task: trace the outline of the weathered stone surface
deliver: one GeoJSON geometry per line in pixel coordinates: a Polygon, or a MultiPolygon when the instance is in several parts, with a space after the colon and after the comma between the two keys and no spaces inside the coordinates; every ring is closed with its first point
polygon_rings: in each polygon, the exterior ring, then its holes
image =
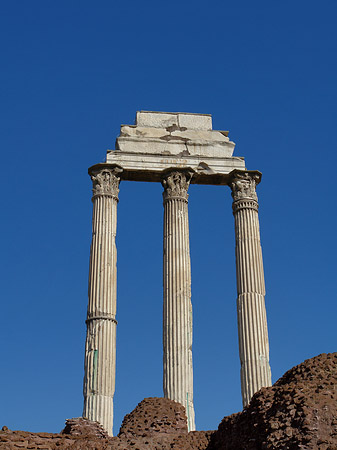
{"type": "Polygon", "coordinates": [[[212,130],[212,119],[211,115],[205,114],[196,114],[178,113],[178,124],[181,128],[185,127],[189,129],[200,130],[212,130]]]}
{"type": "Polygon", "coordinates": [[[229,140],[227,131],[212,130],[212,119],[210,115],[198,114],[153,112],[141,111],[137,113],[135,125],[122,125],[120,135],[116,141],[116,149],[107,152],[107,163],[122,165],[124,170],[122,175],[123,179],[139,181],[160,181],[161,172],[169,168],[186,168],[191,167],[195,172],[194,183],[209,184],[226,184],[226,176],[234,169],[245,169],[244,158],[232,157],[235,144],[229,140]]]}
{"type": "Polygon", "coordinates": [[[219,158],[194,155],[190,155],[186,145],[181,144],[181,153],[176,155],[173,154],[157,155],[150,153],[139,154],[134,152],[123,152],[119,150],[108,151],[107,156],[107,162],[123,166],[124,170],[121,178],[125,180],[136,181],[145,181],[160,182],[162,172],[170,167],[180,169],[192,168],[195,173],[192,183],[201,184],[224,185],[228,184],[228,174],[235,169],[245,170],[245,162],[243,158],[237,157],[233,157],[219,158]]]}
{"type": "Polygon", "coordinates": [[[74,436],[89,436],[99,438],[107,438],[108,434],[98,422],[94,422],[87,419],[81,417],[76,418],[68,419],[67,418],[65,427],[60,434],[64,434],[74,436]]]}
{"type": "Polygon", "coordinates": [[[286,449],[293,450],[337,450],[337,353],[323,354],[308,360],[290,370],[271,387],[262,389],[254,395],[249,405],[243,412],[224,418],[213,438],[209,450],[235,450],[239,449],[254,450],[267,449],[282,450],[286,449]]]}
{"type": "Polygon", "coordinates": [[[269,363],[269,347],[265,300],[265,288],[262,252],[260,241],[260,236],[256,187],[260,180],[261,174],[255,171],[234,171],[230,176],[229,184],[232,190],[233,202],[233,212],[235,220],[237,291],[237,306],[239,347],[241,367],[241,386],[243,406],[247,405],[254,393],[263,387],[271,386],[271,371],[269,363]]]}
{"type": "Polygon", "coordinates": [[[150,436],[166,436],[169,434],[179,435],[188,433],[185,409],[181,404],[166,398],[147,398],[140,402],[137,406],[131,413],[125,416],[118,435],[119,438],[126,438],[150,436]]]}
{"type": "Polygon", "coordinates": [[[271,387],[262,389],[254,395],[249,405],[242,412],[224,418],[217,431],[202,431],[186,432],[186,419],[183,406],[167,399],[152,398],[143,400],[125,419],[118,437],[100,438],[90,435],[73,435],[42,433],[34,433],[6,430],[0,432],[0,450],[36,449],[55,450],[60,449],[81,450],[201,450],[337,450],[337,353],[319,355],[306,361],[290,370],[271,387]]]}
{"type": "Polygon", "coordinates": [[[207,152],[206,156],[217,156],[221,157],[225,156],[232,157],[233,148],[223,144],[230,142],[228,137],[221,131],[209,130],[211,131],[184,129],[172,127],[165,128],[150,128],[124,125],[121,128],[120,136],[117,142],[117,149],[123,151],[128,151],[136,153],[146,153],[161,154],[165,153],[172,154],[180,154],[182,147],[185,151],[189,146],[194,152],[190,154],[202,155],[207,152]],[[186,147],[178,146],[185,143],[186,147]]]}
{"type": "Polygon", "coordinates": [[[117,222],[117,206],[121,168],[102,164],[94,166],[88,170],[93,182],[93,206],[92,239],[90,258],[88,300],[87,321],[87,331],[85,353],[85,369],[83,393],[84,397],[83,417],[95,422],[99,422],[108,433],[112,436],[113,420],[113,399],[115,388],[116,342],[116,263],[117,255],[115,242],[117,222]]]}
{"type": "Polygon", "coordinates": [[[185,128],[203,130],[212,130],[212,119],[211,115],[207,114],[183,113],[158,112],[150,111],[138,111],[136,115],[136,125],[142,127],[149,127],[164,128],[172,126],[185,127],[185,128]]]}
{"type": "Polygon", "coordinates": [[[0,450],[23,449],[56,450],[60,449],[79,450],[161,450],[171,449],[180,450],[206,450],[211,436],[212,432],[197,432],[187,433],[187,426],[185,409],[182,405],[171,400],[163,398],[148,398],[140,402],[134,410],[124,418],[118,437],[107,437],[100,435],[102,431],[96,423],[80,419],[73,419],[67,420],[66,426],[61,434],[39,433],[31,433],[9,430],[0,432],[0,450]]]}
{"type": "Polygon", "coordinates": [[[143,153],[148,153],[162,155],[168,154],[175,155],[179,154],[183,151],[189,152],[189,154],[210,157],[232,157],[235,144],[229,140],[226,132],[211,130],[201,130],[182,127],[174,125],[162,128],[122,125],[120,134],[116,142],[116,149],[124,152],[143,153]]]}
{"type": "Polygon", "coordinates": [[[188,203],[188,188],[193,175],[191,170],[182,171],[172,170],[165,173],[162,178],[164,207],[163,271],[163,380],[164,396],[185,406],[186,410],[189,431],[195,431],[195,418],[193,396],[192,332],[191,273],[189,242],[188,203]]]}

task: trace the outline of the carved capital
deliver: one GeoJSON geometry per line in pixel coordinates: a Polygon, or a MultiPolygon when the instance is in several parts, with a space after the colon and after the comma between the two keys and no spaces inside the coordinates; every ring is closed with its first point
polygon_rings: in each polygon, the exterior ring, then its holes
{"type": "Polygon", "coordinates": [[[188,198],[188,193],[187,193],[194,171],[191,169],[178,170],[176,169],[169,169],[163,173],[161,182],[164,188],[163,196],[164,202],[165,202],[171,199],[179,199],[187,202],[188,198]]]}
{"type": "Polygon", "coordinates": [[[120,176],[119,176],[123,170],[120,166],[110,166],[102,164],[94,166],[89,169],[89,174],[91,177],[93,184],[93,198],[100,195],[109,196],[115,198],[117,201],[118,199],[120,176]]]}
{"type": "Polygon", "coordinates": [[[251,200],[257,202],[256,185],[260,182],[261,178],[261,173],[256,171],[241,171],[235,170],[230,174],[230,178],[229,185],[231,187],[233,200],[235,202],[241,200],[251,200]]]}

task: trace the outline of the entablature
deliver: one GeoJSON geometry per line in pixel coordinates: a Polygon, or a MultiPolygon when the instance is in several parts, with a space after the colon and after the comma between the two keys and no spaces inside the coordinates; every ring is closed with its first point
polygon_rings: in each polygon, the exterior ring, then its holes
{"type": "Polygon", "coordinates": [[[245,162],[243,157],[232,157],[235,143],[229,140],[227,131],[212,130],[212,116],[203,114],[154,112],[148,111],[139,111],[136,115],[135,125],[122,125],[120,136],[116,139],[116,150],[108,150],[106,163],[119,165],[124,169],[120,179],[135,181],[152,181],[157,182],[161,180],[162,172],[170,168],[175,169],[192,169],[195,173],[191,183],[204,184],[227,184],[229,173],[236,169],[245,171],[245,162]]]}

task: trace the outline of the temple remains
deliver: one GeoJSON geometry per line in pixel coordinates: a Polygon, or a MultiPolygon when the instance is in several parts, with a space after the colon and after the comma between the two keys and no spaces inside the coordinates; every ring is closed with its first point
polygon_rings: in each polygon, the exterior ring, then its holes
{"type": "Polygon", "coordinates": [[[87,317],[87,331],[85,355],[84,402],[83,417],[99,422],[108,433],[112,435],[113,417],[113,398],[115,389],[116,341],[116,248],[115,243],[119,186],[121,180],[160,182],[163,187],[164,223],[163,244],[163,362],[163,380],[164,396],[185,406],[189,431],[195,430],[195,417],[193,399],[191,270],[190,263],[188,209],[188,189],[190,184],[228,185],[232,190],[236,243],[237,307],[242,398],[244,406],[248,404],[254,393],[264,386],[271,386],[268,336],[265,303],[265,287],[259,225],[256,186],[261,181],[261,172],[246,170],[244,158],[233,156],[235,144],[229,140],[228,132],[212,130],[212,116],[204,114],[173,113],[141,111],[137,112],[135,125],[122,125],[115,149],[107,152],[106,162],[89,167],[89,171],[93,184],[93,215],[89,278],[89,297],[87,317]]]}

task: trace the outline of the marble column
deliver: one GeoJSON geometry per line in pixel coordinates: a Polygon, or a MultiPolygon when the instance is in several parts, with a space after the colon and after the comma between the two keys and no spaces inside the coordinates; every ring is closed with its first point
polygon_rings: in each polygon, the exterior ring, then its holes
{"type": "Polygon", "coordinates": [[[241,365],[241,386],[243,406],[247,405],[250,401],[252,396],[262,387],[271,386],[271,372],[269,362],[269,348],[265,301],[265,286],[258,214],[258,204],[256,192],[256,185],[261,181],[261,173],[257,171],[243,171],[235,170],[230,174],[229,185],[232,189],[233,205],[233,212],[235,220],[237,289],[238,294],[237,303],[237,309],[240,359],[241,365]]]}
{"type": "Polygon", "coordinates": [[[195,430],[195,418],[193,402],[193,376],[192,353],[192,315],[191,292],[191,275],[189,241],[188,206],[188,188],[193,174],[193,170],[185,170],[169,169],[163,173],[162,182],[164,189],[163,195],[164,213],[163,277],[164,300],[163,309],[163,385],[165,397],[185,405],[189,431],[195,430]]]}
{"type": "Polygon", "coordinates": [[[118,166],[106,164],[98,164],[88,169],[93,183],[93,205],[92,238],[90,258],[87,321],[87,331],[85,353],[84,398],[83,416],[93,421],[98,421],[108,433],[112,436],[113,418],[113,399],[115,388],[116,345],[116,261],[117,257],[115,241],[117,220],[117,209],[120,175],[122,169],[118,166]]]}

